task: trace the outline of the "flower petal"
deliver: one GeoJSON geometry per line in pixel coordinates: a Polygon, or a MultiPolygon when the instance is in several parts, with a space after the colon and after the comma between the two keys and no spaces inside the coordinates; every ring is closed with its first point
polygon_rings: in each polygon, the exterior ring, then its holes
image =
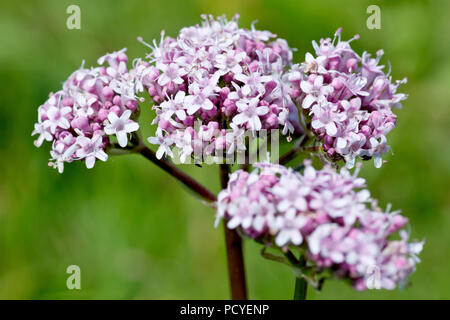
{"type": "Polygon", "coordinates": [[[120,132],[116,132],[116,136],[119,144],[121,147],[126,147],[126,146],[128,142],[127,137],[127,133],[124,131],[118,131],[120,132]]]}

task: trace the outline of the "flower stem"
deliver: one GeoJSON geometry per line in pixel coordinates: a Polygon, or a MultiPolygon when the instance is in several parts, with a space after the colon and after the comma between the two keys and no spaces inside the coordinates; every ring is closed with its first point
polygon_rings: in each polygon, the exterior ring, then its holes
{"type": "MultiPolygon", "coordinates": [[[[247,300],[247,293],[245,273],[242,244],[242,240],[237,232],[226,227],[226,223],[224,223],[225,238],[226,246],[228,270],[231,294],[231,298],[234,300],[247,300]]],[[[228,164],[220,164],[220,175],[221,185],[223,189],[227,187],[229,178],[230,168],[228,164]]]]}
{"type": "Polygon", "coordinates": [[[155,152],[150,149],[144,145],[140,144],[133,150],[138,153],[139,153],[178,180],[195,193],[203,199],[209,202],[215,202],[217,199],[215,195],[205,187],[183,171],[176,167],[176,166],[166,159],[157,159],[155,152]]]}
{"type": "MultiPolygon", "coordinates": [[[[306,300],[307,287],[307,283],[305,279],[300,276],[296,278],[294,294],[293,300],[306,300]]],[[[301,256],[299,260],[298,267],[303,268],[306,264],[306,262],[304,256],[301,256]]]]}

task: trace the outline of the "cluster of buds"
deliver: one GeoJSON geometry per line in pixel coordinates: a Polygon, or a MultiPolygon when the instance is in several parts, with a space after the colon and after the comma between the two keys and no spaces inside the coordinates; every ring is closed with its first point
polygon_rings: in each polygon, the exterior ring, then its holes
{"type": "Polygon", "coordinates": [[[173,156],[173,149],[178,150],[182,162],[189,158],[206,158],[213,155],[233,152],[245,149],[243,135],[245,130],[254,134],[263,129],[282,129],[283,134],[290,134],[295,128],[289,116],[298,114],[289,111],[295,108],[287,92],[289,85],[282,81],[292,58],[292,52],[286,41],[267,31],[258,31],[252,26],[250,30],[237,27],[238,15],[229,21],[222,17],[216,19],[211,16],[203,16],[202,24],[182,29],[176,39],[162,36],[160,43],[154,42],[153,46],[139,40],[151,48],[152,52],[146,57],[150,60],[137,63],[142,84],[146,88],[155,104],[156,117],[152,123],[158,125],[155,137],[148,138],[150,143],[159,145],[158,158],[166,155],[173,156]]]}
{"type": "Polygon", "coordinates": [[[219,193],[217,205],[218,209],[217,220],[225,219],[229,229],[237,229],[243,234],[260,242],[267,246],[275,246],[286,250],[290,247],[299,247],[303,249],[308,260],[308,267],[314,268],[315,273],[330,272],[341,278],[350,279],[356,289],[362,290],[366,288],[367,280],[371,275],[370,269],[378,268],[380,288],[391,289],[404,283],[407,278],[415,269],[422,246],[421,242],[408,243],[406,231],[401,230],[401,240],[393,241],[387,238],[407,224],[407,219],[397,212],[381,211],[365,186],[365,180],[357,176],[357,170],[352,174],[344,167],[339,173],[329,165],[318,171],[306,159],[303,174],[280,165],[262,163],[255,165],[256,169],[250,173],[240,170],[231,174],[228,187],[219,193]]]}
{"type": "Polygon", "coordinates": [[[38,121],[35,125],[33,135],[40,135],[35,142],[36,147],[41,147],[44,140],[52,142],[51,159],[49,165],[57,168],[59,172],[63,172],[65,162],[71,162],[75,160],[85,160],[86,168],[92,168],[97,160],[106,161],[108,156],[105,150],[115,142],[111,138],[115,136],[119,145],[124,148],[128,142],[128,134],[139,129],[138,123],[130,119],[138,113],[138,100],[135,95],[138,90],[134,76],[134,72],[128,72],[127,67],[128,58],[123,50],[106,55],[98,59],[98,67],[87,69],[83,66],[72,74],[64,83],[62,89],[55,93],[51,93],[49,99],[38,108],[38,121]],[[108,66],[101,66],[106,62],[108,66]]]}
{"type": "Polygon", "coordinates": [[[312,131],[322,143],[326,155],[334,161],[344,159],[348,168],[353,167],[357,157],[365,159],[374,158],[375,165],[378,169],[382,164],[381,156],[390,150],[385,136],[396,126],[396,115],[392,112],[392,108],[401,107],[401,101],[406,99],[407,95],[395,92],[401,83],[405,83],[406,79],[392,83],[390,75],[383,72],[384,66],[378,64],[383,54],[382,50],[377,52],[376,58],[372,58],[366,51],[361,57],[350,47],[350,42],[360,36],[347,41],[341,41],[341,32],[339,28],[333,39],[321,39],[319,44],[313,41],[316,56],[307,52],[304,63],[298,65],[294,65],[287,78],[290,83],[290,93],[292,97],[306,116],[310,118],[312,131]]]}

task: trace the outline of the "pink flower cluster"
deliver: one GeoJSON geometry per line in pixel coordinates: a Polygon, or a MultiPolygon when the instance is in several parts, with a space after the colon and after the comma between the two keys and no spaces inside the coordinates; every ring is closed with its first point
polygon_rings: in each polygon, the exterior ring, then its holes
{"type": "Polygon", "coordinates": [[[125,147],[128,141],[128,134],[139,129],[139,125],[129,118],[137,113],[138,103],[135,93],[139,90],[134,77],[134,72],[127,72],[127,63],[128,59],[124,50],[105,55],[97,60],[100,66],[106,62],[108,66],[101,66],[89,69],[82,67],[71,75],[63,85],[63,89],[51,94],[49,98],[38,110],[38,121],[35,125],[32,135],[40,135],[35,142],[36,147],[41,147],[44,140],[52,142],[51,159],[49,164],[62,173],[64,168],[64,163],[76,160],[85,160],[87,168],[92,168],[97,160],[106,161],[108,157],[105,149],[112,144],[111,135],[115,135],[120,146],[125,147]]]}
{"type": "Polygon", "coordinates": [[[396,92],[400,84],[406,83],[406,79],[392,83],[390,75],[383,72],[384,67],[379,62],[383,54],[382,50],[378,51],[375,59],[365,51],[361,57],[350,47],[350,42],[360,36],[347,41],[341,41],[341,29],[336,32],[334,39],[321,39],[319,44],[313,41],[315,56],[307,52],[304,62],[300,65],[294,65],[287,78],[291,85],[290,94],[304,112],[311,117],[311,124],[312,130],[319,140],[323,141],[323,148],[330,159],[335,160],[344,159],[348,168],[353,167],[356,157],[367,159],[373,157],[377,168],[382,165],[381,156],[390,150],[386,142],[386,134],[396,126],[396,115],[392,112],[392,108],[401,106],[401,101],[406,99],[407,95],[396,92]]]}
{"type": "Polygon", "coordinates": [[[339,277],[350,279],[356,288],[361,290],[365,289],[374,268],[378,272],[380,288],[392,289],[398,284],[402,284],[414,270],[418,261],[417,254],[422,250],[422,242],[408,243],[406,232],[401,231],[401,240],[397,241],[388,240],[389,236],[406,225],[407,219],[398,213],[380,210],[365,187],[365,180],[357,177],[357,172],[350,174],[345,167],[339,173],[329,166],[317,171],[307,159],[303,174],[279,165],[265,163],[257,164],[256,170],[251,173],[239,170],[231,174],[227,189],[221,191],[218,197],[217,210],[218,221],[225,218],[228,228],[237,229],[246,235],[269,246],[273,244],[284,249],[290,246],[301,246],[307,251],[308,265],[315,268],[317,272],[330,271],[339,277]]]}
{"type": "Polygon", "coordinates": [[[182,163],[188,158],[209,157],[217,151],[230,153],[245,147],[241,138],[244,131],[248,130],[253,134],[263,129],[272,129],[283,128],[283,135],[295,130],[289,118],[289,108],[294,106],[287,93],[288,85],[281,80],[292,58],[292,52],[286,41],[267,31],[258,31],[252,26],[251,30],[238,28],[238,15],[229,21],[222,17],[203,16],[203,24],[183,28],[176,39],[162,36],[161,41],[148,46],[153,50],[148,56],[151,64],[141,61],[136,68],[142,69],[142,84],[148,91],[155,103],[156,117],[152,123],[158,124],[156,136],[149,139],[150,143],[159,145],[158,155],[159,159],[165,154],[173,156],[172,149],[180,151],[182,163]]]}

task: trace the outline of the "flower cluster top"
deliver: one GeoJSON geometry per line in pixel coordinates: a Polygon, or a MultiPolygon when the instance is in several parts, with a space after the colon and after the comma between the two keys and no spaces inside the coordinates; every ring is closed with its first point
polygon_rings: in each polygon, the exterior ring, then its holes
{"type": "Polygon", "coordinates": [[[128,140],[128,133],[133,132],[139,129],[139,124],[129,118],[138,111],[138,102],[135,94],[139,89],[135,84],[133,72],[128,72],[126,64],[128,60],[124,50],[108,54],[98,59],[98,64],[102,65],[106,62],[107,66],[100,66],[89,69],[82,67],[74,72],[64,83],[62,90],[52,93],[49,98],[38,110],[38,120],[32,135],[39,135],[35,143],[37,147],[41,146],[44,140],[52,142],[51,159],[50,165],[62,172],[64,168],[64,163],[76,160],[85,160],[87,168],[93,168],[96,159],[106,161],[108,157],[105,149],[112,144],[111,135],[116,136],[119,146],[126,147],[128,140]]]}
{"type": "Polygon", "coordinates": [[[422,249],[422,242],[408,243],[407,234],[403,229],[400,233],[401,240],[388,240],[389,236],[407,224],[407,219],[396,212],[384,212],[378,208],[365,186],[365,180],[356,176],[357,172],[352,175],[344,168],[339,172],[329,166],[317,171],[307,159],[303,174],[280,165],[264,163],[256,165],[256,170],[251,173],[239,170],[231,174],[228,187],[220,192],[218,199],[218,220],[226,218],[227,228],[236,229],[268,246],[274,245],[279,247],[300,246],[305,249],[309,267],[314,268],[316,272],[331,272],[340,277],[350,279],[356,288],[362,290],[366,289],[367,277],[371,276],[371,269],[378,268],[381,288],[392,289],[405,282],[406,278],[413,272],[418,261],[417,255],[422,249]]]}
{"type": "Polygon", "coordinates": [[[252,26],[251,30],[239,28],[236,15],[230,22],[223,17],[203,16],[203,21],[201,25],[183,28],[176,39],[162,36],[161,42],[151,45],[152,51],[148,56],[150,64],[143,62],[137,66],[143,70],[142,83],[149,93],[155,103],[156,117],[153,122],[158,124],[156,136],[149,139],[150,143],[159,145],[158,158],[165,154],[172,156],[174,147],[180,152],[180,158],[182,162],[189,158],[207,157],[217,153],[229,152],[245,148],[242,136],[245,131],[256,132],[262,129],[276,129],[281,127],[284,135],[295,130],[289,118],[289,108],[293,106],[287,91],[288,87],[282,80],[285,70],[291,62],[292,52],[286,41],[267,31],[258,31],[252,26]]]}
{"type": "Polygon", "coordinates": [[[356,157],[367,159],[373,157],[377,168],[383,164],[381,156],[390,150],[386,142],[386,134],[396,126],[396,115],[392,112],[392,108],[401,106],[401,101],[407,98],[407,94],[395,93],[400,84],[405,83],[406,79],[392,83],[390,75],[383,72],[384,66],[379,64],[383,51],[378,51],[375,59],[365,51],[361,57],[349,46],[351,41],[359,38],[359,35],[348,41],[341,41],[341,29],[336,32],[334,39],[321,39],[319,44],[313,41],[315,56],[310,53],[306,54],[305,60],[302,64],[293,66],[287,78],[291,85],[290,94],[297,103],[299,108],[311,119],[311,128],[313,132],[323,143],[323,149],[331,160],[344,159],[348,168],[353,167],[356,157]]]}

